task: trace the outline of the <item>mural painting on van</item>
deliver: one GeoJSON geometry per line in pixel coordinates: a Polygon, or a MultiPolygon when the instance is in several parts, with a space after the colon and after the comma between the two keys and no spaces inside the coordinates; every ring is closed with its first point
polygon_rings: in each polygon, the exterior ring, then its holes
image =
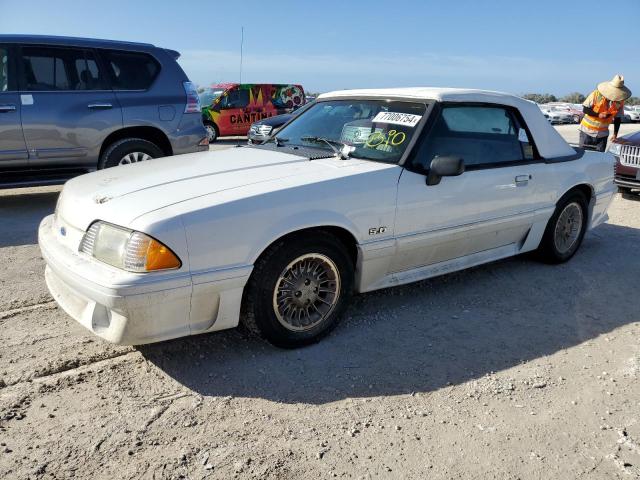
{"type": "Polygon", "coordinates": [[[246,135],[252,123],[265,118],[293,111],[306,103],[303,86],[288,84],[216,84],[201,94],[203,122],[207,125],[215,126],[218,136],[239,135],[246,135]]]}

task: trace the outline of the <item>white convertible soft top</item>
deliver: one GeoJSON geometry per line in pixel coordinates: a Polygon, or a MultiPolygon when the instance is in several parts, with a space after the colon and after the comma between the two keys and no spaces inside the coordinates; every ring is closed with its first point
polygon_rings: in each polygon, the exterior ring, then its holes
{"type": "Polygon", "coordinates": [[[450,102],[474,102],[498,104],[516,107],[522,115],[534,138],[535,143],[541,156],[545,158],[561,157],[575,155],[575,151],[550,124],[535,103],[510,94],[500,92],[470,89],[445,88],[414,87],[410,88],[364,89],[335,91],[322,94],[317,98],[322,99],[336,98],[371,97],[425,100],[430,100],[450,102]]]}

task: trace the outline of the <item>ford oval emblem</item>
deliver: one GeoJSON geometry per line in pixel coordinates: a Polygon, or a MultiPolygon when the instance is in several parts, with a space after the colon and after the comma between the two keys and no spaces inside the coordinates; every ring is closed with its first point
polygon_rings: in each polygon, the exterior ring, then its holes
{"type": "Polygon", "coordinates": [[[66,236],[66,229],[64,226],[60,228],[60,233],[62,236],[66,236]]]}

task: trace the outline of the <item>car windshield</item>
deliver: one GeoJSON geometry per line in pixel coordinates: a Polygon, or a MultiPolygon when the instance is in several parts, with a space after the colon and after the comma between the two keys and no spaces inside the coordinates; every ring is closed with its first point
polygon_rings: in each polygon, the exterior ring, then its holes
{"type": "Polygon", "coordinates": [[[214,100],[220,96],[225,91],[222,89],[212,89],[210,88],[205,90],[199,94],[200,101],[202,106],[208,106],[212,104],[214,100]]]}
{"type": "Polygon", "coordinates": [[[320,101],[301,113],[296,119],[278,133],[278,138],[288,146],[313,147],[330,151],[345,145],[349,147],[351,157],[393,163],[397,163],[407,148],[426,109],[426,103],[400,101],[351,99],[349,100],[336,100],[320,101]]]}

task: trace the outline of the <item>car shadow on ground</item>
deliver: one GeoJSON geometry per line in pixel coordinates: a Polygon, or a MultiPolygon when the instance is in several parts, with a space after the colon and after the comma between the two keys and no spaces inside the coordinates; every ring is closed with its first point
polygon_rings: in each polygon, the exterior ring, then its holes
{"type": "Polygon", "coordinates": [[[568,263],[555,266],[541,264],[529,256],[522,256],[416,283],[356,297],[338,328],[319,344],[296,350],[279,350],[249,336],[238,329],[176,340],[138,348],[147,359],[181,384],[205,396],[257,397],[280,402],[321,404],[346,398],[404,394],[433,391],[447,385],[455,385],[572,347],[639,319],[637,303],[628,299],[637,297],[636,284],[640,261],[634,246],[640,244],[640,230],[607,224],[590,233],[578,254],[568,263]]]}
{"type": "Polygon", "coordinates": [[[630,193],[625,193],[621,194],[621,195],[623,199],[633,201],[640,202],[640,190],[635,190],[630,193]]]}
{"type": "Polygon", "coordinates": [[[0,248],[12,246],[28,245],[37,243],[38,229],[39,224],[44,217],[54,212],[59,191],[52,191],[23,193],[18,189],[7,194],[0,196],[0,232],[0,248]]]}

